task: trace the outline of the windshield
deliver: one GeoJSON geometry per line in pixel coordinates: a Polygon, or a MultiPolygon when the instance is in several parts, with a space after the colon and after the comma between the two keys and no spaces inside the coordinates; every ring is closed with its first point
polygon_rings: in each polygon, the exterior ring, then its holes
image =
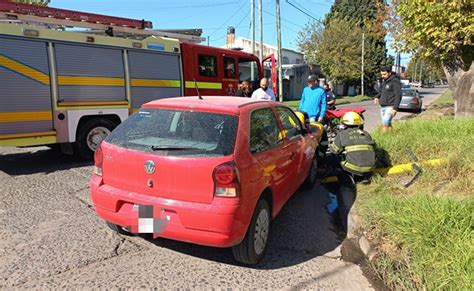
{"type": "Polygon", "coordinates": [[[238,120],[238,116],[203,112],[180,110],[156,109],[141,109],[116,128],[107,138],[105,142],[125,148],[147,152],[159,155],[174,156],[223,156],[231,154],[233,151],[237,128],[238,120]]]}
{"type": "Polygon", "coordinates": [[[402,90],[402,96],[408,96],[412,97],[416,96],[416,91],[414,90],[402,90]]]}

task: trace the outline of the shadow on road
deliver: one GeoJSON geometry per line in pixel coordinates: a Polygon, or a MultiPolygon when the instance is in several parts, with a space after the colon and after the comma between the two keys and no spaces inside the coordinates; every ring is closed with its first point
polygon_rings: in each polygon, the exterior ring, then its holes
{"type": "Polygon", "coordinates": [[[72,156],[63,154],[58,150],[49,149],[49,147],[35,151],[31,151],[19,153],[4,154],[0,155],[0,170],[11,176],[43,173],[47,174],[52,172],[64,170],[92,165],[92,162],[78,160],[72,156]]]}
{"type": "MultiPolygon", "coordinates": [[[[342,243],[337,234],[338,230],[334,228],[333,219],[327,212],[324,206],[328,201],[323,187],[317,183],[313,189],[304,191],[300,190],[289,200],[278,216],[273,222],[266,254],[263,260],[257,265],[249,268],[262,269],[278,269],[297,265],[323,255],[337,257],[338,253],[329,254],[342,243]]],[[[230,247],[225,249],[201,246],[159,238],[149,242],[159,247],[163,247],[184,254],[216,262],[241,266],[234,259],[230,247]]]]}

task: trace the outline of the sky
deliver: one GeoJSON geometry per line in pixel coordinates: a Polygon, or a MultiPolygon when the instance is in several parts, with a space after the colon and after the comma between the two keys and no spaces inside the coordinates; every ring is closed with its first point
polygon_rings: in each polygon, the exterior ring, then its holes
{"type": "MultiPolygon", "coordinates": [[[[250,23],[250,0],[178,0],[170,1],[158,0],[152,1],[136,0],[51,0],[49,7],[60,8],[137,19],[145,19],[153,22],[153,29],[178,29],[199,28],[203,29],[202,37],[209,37],[211,46],[221,46],[225,44],[227,28],[231,26],[235,27],[236,38],[240,37],[251,38],[250,23]]],[[[322,20],[329,11],[334,1],[330,0],[280,0],[281,6],[282,46],[289,49],[298,50],[296,39],[298,32],[303,30],[305,24],[314,19],[322,20]],[[304,13],[293,6],[299,7],[304,13]]],[[[276,9],[275,0],[262,0],[263,5],[263,28],[264,42],[273,45],[277,45],[276,22],[276,9]]],[[[256,41],[260,40],[259,30],[258,5],[259,0],[255,1],[256,41]]],[[[402,64],[407,62],[407,57],[402,55],[402,64]]]]}

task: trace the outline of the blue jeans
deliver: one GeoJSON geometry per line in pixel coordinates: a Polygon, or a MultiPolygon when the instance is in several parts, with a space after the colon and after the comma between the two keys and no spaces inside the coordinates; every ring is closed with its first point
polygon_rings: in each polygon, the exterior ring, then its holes
{"type": "Polygon", "coordinates": [[[382,121],[383,126],[391,126],[393,117],[392,114],[393,106],[382,106],[380,110],[382,121]]]}

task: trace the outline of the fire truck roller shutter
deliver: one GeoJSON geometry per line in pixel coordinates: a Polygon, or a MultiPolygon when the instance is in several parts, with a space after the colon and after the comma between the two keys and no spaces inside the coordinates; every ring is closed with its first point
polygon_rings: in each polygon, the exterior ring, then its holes
{"type": "Polygon", "coordinates": [[[124,66],[122,53],[122,49],[118,48],[98,47],[92,47],[88,45],[67,44],[57,43],[55,47],[56,62],[58,78],[58,97],[59,105],[63,102],[90,102],[92,106],[94,102],[106,102],[127,101],[126,92],[124,66]]]}
{"type": "Polygon", "coordinates": [[[182,96],[182,90],[180,58],[179,54],[166,53],[162,52],[153,52],[129,51],[129,66],[131,82],[131,92],[132,108],[137,109],[143,104],[150,101],[163,98],[182,96]]]}
{"type": "Polygon", "coordinates": [[[25,40],[18,38],[9,38],[5,36],[0,36],[0,139],[13,138],[45,136],[49,136],[53,138],[50,142],[55,142],[55,133],[53,127],[51,93],[47,47],[47,43],[43,41],[25,40]]]}

